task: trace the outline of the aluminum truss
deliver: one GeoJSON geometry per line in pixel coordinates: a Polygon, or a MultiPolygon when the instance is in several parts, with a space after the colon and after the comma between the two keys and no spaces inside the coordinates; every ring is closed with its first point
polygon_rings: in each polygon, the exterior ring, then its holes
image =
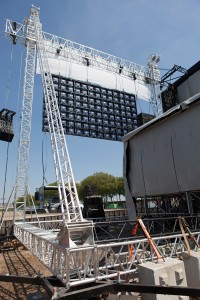
{"type": "Polygon", "coordinates": [[[69,222],[79,222],[83,221],[81,210],[71,166],[61,119],[59,111],[58,105],[51,74],[48,63],[47,54],[40,23],[38,10],[32,7],[31,13],[34,17],[34,23],[37,43],[38,57],[39,59],[45,98],[45,106],[46,106],[48,122],[52,148],[53,154],[59,193],[61,202],[61,206],[63,214],[63,219],[69,222]],[[69,194],[68,196],[66,193],[66,188],[69,194]]]}
{"type": "MultiPolygon", "coordinates": [[[[85,65],[89,64],[92,67],[100,69],[105,70],[119,74],[119,67],[123,68],[123,75],[133,78],[134,73],[138,80],[146,81],[146,77],[148,77],[149,68],[129,61],[95,49],[74,42],[45,32],[42,32],[47,52],[48,58],[56,58],[85,65]]],[[[24,32],[27,25],[14,22],[16,23],[16,29],[14,34],[20,42],[24,43],[25,39],[24,32]]],[[[5,30],[6,36],[13,36],[13,21],[8,19],[6,21],[6,28],[5,30]]]]}
{"type": "MultiPolygon", "coordinates": [[[[81,65],[89,66],[96,69],[103,70],[116,74],[120,74],[133,80],[136,80],[145,84],[149,84],[151,92],[150,102],[155,115],[158,115],[161,111],[160,100],[158,94],[160,93],[158,89],[160,86],[160,73],[157,65],[157,61],[152,59],[159,56],[155,55],[151,55],[147,67],[129,61],[83,45],[74,42],[42,31],[43,39],[45,44],[47,57],[77,63],[81,65]]],[[[27,25],[20,24],[15,22],[16,26],[16,31],[14,34],[20,42],[24,43],[24,32],[27,25]]],[[[10,36],[13,37],[13,21],[6,19],[6,36],[10,36]]]]}
{"type": "MultiPolygon", "coordinates": [[[[94,235],[95,243],[100,244],[104,242],[116,242],[120,241],[131,240],[134,238],[140,239],[145,237],[142,228],[138,227],[136,234],[133,235],[133,229],[138,221],[130,220],[118,220],[108,219],[106,220],[102,218],[95,222],[94,223],[94,235]]],[[[158,236],[164,236],[174,234],[180,234],[181,232],[179,223],[179,219],[175,217],[165,218],[146,219],[142,219],[151,237],[158,236]]],[[[33,221],[29,221],[29,224],[34,226],[39,227],[44,230],[56,232],[59,231],[62,226],[62,220],[46,220],[42,217],[39,216],[40,222],[40,227],[37,220],[33,221]]],[[[184,217],[191,231],[194,232],[198,231],[200,227],[200,216],[188,216],[184,217]]]]}
{"type": "MultiPolygon", "coordinates": [[[[41,229],[40,229],[29,224],[19,223],[14,224],[14,235],[41,261],[59,278],[65,283],[67,288],[93,282],[98,280],[111,279],[116,279],[118,275],[133,275],[137,270],[138,263],[142,263],[148,261],[156,261],[157,259],[155,254],[149,247],[149,241],[145,238],[126,241],[114,242],[110,242],[102,244],[95,244],[88,247],[67,248],[55,243],[58,233],[41,229]]],[[[177,257],[183,252],[187,250],[182,234],[176,234],[160,237],[156,237],[152,238],[158,250],[163,257],[177,257]]],[[[193,233],[199,243],[200,237],[200,232],[193,233]]],[[[196,246],[194,245],[193,249],[196,250],[196,246]]]]}
{"type": "Polygon", "coordinates": [[[161,81],[160,72],[157,64],[160,60],[160,57],[156,54],[154,54],[150,56],[148,62],[148,71],[149,71],[147,79],[149,81],[151,90],[151,98],[150,103],[152,104],[152,108],[155,115],[158,116],[162,114],[162,107],[160,91],[160,79],[161,81]]]}
{"type": "MultiPolygon", "coordinates": [[[[26,40],[26,57],[24,79],[23,94],[22,105],[22,109],[20,129],[20,136],[18,148],[18,154],[16,174],[16,179],[14,193],[14,203],[15,207],[14,212],[14,221],[15,219],[15,213],[19,211],[23,220],[25,216],[26,206],[26,199],[28,191],[28,174],[29,164],[30,142],[31,123],[32,115],[33,89],[34,85],[35,59],[36,61],[36,43],[34,38],[34,34],[31,30],[30,31],[31,27],[29,27],[29,34],[30,38],[26,40]],[[17,202],[19,196],[22,196],[24,200],[21,203],[17,202]]],[[[33,20],[30,16],[29,24],[33,26],[33,20]]]]}

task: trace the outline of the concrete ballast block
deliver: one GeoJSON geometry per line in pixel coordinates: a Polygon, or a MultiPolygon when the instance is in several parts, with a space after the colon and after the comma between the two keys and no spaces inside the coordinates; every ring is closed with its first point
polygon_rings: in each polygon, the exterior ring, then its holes
{"type": "MultiPolygon", "coordinates": [[[[170,258],[166,258],[165,261],[153,262],[147,262],[142,264],[138,266],[139,268],[139,275],[140,283],[142,284],[170,286],[187,286],[187,282],[186,277],[184,265],[183,261],[176,259],[170,258]]],[[[142,300],[184,300],[189,300],[189,297],[185,296],[169,295],[154,294],[150,294],[142,293],[142,300]]]]}
{"type": "MultiPolygon", "coordinates": [[[[196,252],[195,251],[191,251],[190,254],[190,256],[183,260],[185,268],[186,275],[188,287],[200,287],[200,251],[196,252]]],[[[183,256],[184,258],[184,255],[183,256]]]]}

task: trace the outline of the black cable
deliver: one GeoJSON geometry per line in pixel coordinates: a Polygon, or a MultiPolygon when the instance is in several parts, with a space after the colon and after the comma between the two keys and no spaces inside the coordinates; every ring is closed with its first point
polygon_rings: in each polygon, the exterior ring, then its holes
{"type": "Polygon", "coordinates": [[[7,144],[7,153],[6,162],[5,173],[4,182],[3,197],[2,196],[3,204],[3,209],[4,211],[4,206],[5,202],[4,204],[5,200],[4,202],[5,198],[5,192],[6,186],[7,176],[7,172],[8,160],[9,146],[9,141],[7,144]]]}
{"type": "Polygon", "coordinates": [[[144,174],[143,161],[142,154],[142,150],[140,150],[141,165],[142,174],[144,187],[145,193],[145,197],[147,194],[146,189],[145,178],[144,174]]]}
{"type": "Polygon", "coordinates": [[[7,103],[9,95],[10,90],[11,74],[12,63],[13,55],[13,43],[11,46],[11,52],[9,65],[9,69],[7,81],[6,89],[5,104],[5,108],[7,105],[7,103]]]}
{"type": "Polygon", "coordinates": [[[176,170],[175,161],[174,154],[173,150],[172,137],[170,137],[171,145],[172,156],[173,162],[174,171],[176,180],[179,193],[180,193],[180,189],[179,185],[178,178],[176,170]]]}

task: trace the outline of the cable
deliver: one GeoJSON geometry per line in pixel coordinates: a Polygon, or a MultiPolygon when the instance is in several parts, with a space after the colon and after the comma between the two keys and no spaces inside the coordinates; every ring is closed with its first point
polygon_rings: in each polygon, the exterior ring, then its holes
{"type": "MultiPolygon", "coordinates": [[[[8,75],[6,88],[5,103],[5,108],[7,105],[9,93],[10,84],[11,76],[11,71],[13,55],[13,43],[11,46],[11,50],[10,59],[8,75]]],[[[9,141],[7,144],[6,165],[5,168],[5,170],[4,182],[3,193],[2,199],[3,203],[3,209],[4,211],[5,201],[5,194],[7,178],[8,159],[9,149],[9,141]]]]}
{"type": "Polygon", "coordinates": [[[21,84],[22,70],[22,63],[23,53],[23,49],[22,49],[20,61],[20,71],[19,76],[18,91],[17,106],[17,113],[19,109],[19,105],[20,93],[21,84]]]}
{"type": "Polygon", "coordinates": [[[172,158],[174,170],[176,182],[179,193],[180,193],[180,186],[179,185],[177,173],[175,163],[175,159],[174,155],[173,146],[172,136],[171,135],[170,140],[171,146],[172,158]]]}
{"type": "Polygon", "coordinates": [[[44,165],[44,148],[43,150],[44,146],[44,139],[43,137],[42,144],[42,163],[43,177],[43,187],[44,185],[44,180],[47,184],[47,182],[45,175],[47,166],[47,163],[45,167],[44,165]]]}
{"type": "Polygon", "coordinates": [[[10,84],[11,74],[12,59],[13,57],[13,43],[11,46],[11,51],[10,60],[9,67],[8,76],[6,88],[5,104],[5,108],[7,105],[7,104],[9,93],[10,84]]]}
{"type": "Polygon", "coordinates": [[[8,160],[9,146],[9,141],[7,144],[7,148],[6,163],[5,170],[4,183],[3,194],[2,198],[3,202],[3,211],[4,209],[5,200],[4,202],[5,199],[5,192],[6,186],[7,176],[7,172],[8,160]]]}
{"type": "MultiPolygon", "coordinates": [[[[19,110],[20,102],[20,97],[21,85],[22,73],[23,57],[24,52],[23,48],[22,48],[20,60],[20,65],[19,76],[18,87],[17,100],[16,115],[20,115],[20,108],[19,110]]],[[[19,134],[19,130],[17,130],[18,128],[19,120],[17,116],[16,120],[16,123],[15,128],[17,133],[19,134]]],[[[13,171],[12,173],[12,177],[11,182],[14,182],[14,176],[16,175],[13,171]]],[[[17,136],[16,141],[18,140],[18,134],[17,136]]],[[[16,144],[14,144],[16,148],[17,148],[16,144]]],[[[16,134],[15,135],[16,137],[16,134]]]]}
{"type": "Polygon", "coordinates": [[[136,102],[138,105],[142,114],[143,111],[142,108],[140,104],[140,101],[138,97],[138,89],[136,89],[136,80],[134,80],[135,90],[135,98],[136,102]]]}

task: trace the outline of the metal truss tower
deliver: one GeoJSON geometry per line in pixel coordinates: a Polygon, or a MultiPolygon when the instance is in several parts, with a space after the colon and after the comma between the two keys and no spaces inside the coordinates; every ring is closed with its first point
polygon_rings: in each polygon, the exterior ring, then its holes
{"type": "Polygon", "coordinates": [[[66,142],[58,105],[51,73],[49,67],[45,44],[44,42],[41,24],[39,18],[39,10],[33,6],[31,9],[31,15],[34,20],[34,25],[35,35],[42,79],[44,92],[45,104],[47,115],[52,149],[57,180],[58,189],[61,208],[64,223],[58,237],[60,244],[68,247],[80,244],[89,244],[93,243],[93,235],[92,222],[84,221],[74,179],[66,142]]]}
{"type": "MultiPolygon", "coordinates": [[[[14,190],[14,204],[15,208],[14,213],[14,222],[16,217],[16,210],[20,213],[23,220],[25,216],[26,206],[26,200],[28,192],[28,174],[29,164],[30,142],[31,123],[32,115],[32,106],[33,98],[34,78],[35,67],[36,53],[36,43],[34,37],[34,33],[31,29],[33,25],[33,19],[34,18],[30,17],[29,22],[29,27],[27,27],[27,36],[30,37],[26,39],[26,57],[24,77],[23,95],[22,104],[22,109],[20,129],[20,136],[18,148],[18,154],[16,174],[16,180],[14,190]],[[22,196],[24,198],[22,203],[17,202],[19,196],[22,196]],[[16,207],[16,203],[21,204],[19,208],[16,207]]],[[[13,43],[14,43],[16,35],[12,35],[13,43]]]]}
{"type": "Polygon", "coordinates": [[[152,108],[155,115],[156,116],[158,116],[162,114],[162,107],[160,91],[160,80],[161,82],[160,72],[157,64],[160,60],[160,56],[156,54],[154,54],[150,56],[148,60],[148,75],[147,79],[150,85],[151,91],[151,96],[150,103],[152,104],[152,108]]]}

